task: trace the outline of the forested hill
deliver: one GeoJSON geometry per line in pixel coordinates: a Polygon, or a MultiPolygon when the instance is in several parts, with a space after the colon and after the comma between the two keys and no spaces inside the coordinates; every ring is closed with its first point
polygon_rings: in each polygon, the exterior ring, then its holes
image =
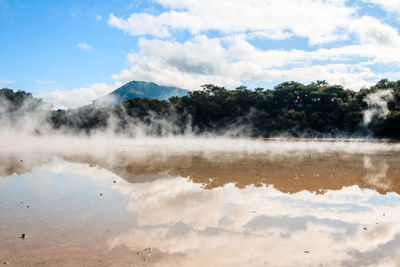
{"type": "Polygon", "coordinates": [[[152,82],[136,81],[132,81],[128,83],[115,90],[109,94],[94,101],[93,104],[98,104],[101,106],[111,106],[116,105],[124,101],[135,98],[143,98],[163,100],[167,100],[173,96],[185,96],[188,92],[187,90],[175,87],[167,86],[161,86],[156,84],[152,82]]]}
{"type": "Polygon", "coordinates": [[[245,87],[241,87],[231,90],[213,85],[204,85],[201,90],[190,92],[184,97],[172,97],[167,101],[154,99],[138,98],[128,100],[115,107],[101,108],[87,107],[49,115],[48,120],[52,127],[61,131],[84,131],[89,133],[95,130],[100,130],[111,127],[118,132],[134,135],[139,131],[145,134],[157,135],[170,134],[182,134],[190,131],[196,134],[209,133],[222,134],[226,133],[258,137],[292,136],[297,137],[380,137],[400,139],[400,81],[393,82],[385,79],[380,81],[372,87],[362,89],[357,92],[345,89],[339,85],[330,85],[323,81],[318,81],[307,85],[296,82],[287,82],[279,84],[272,89],[257,88],[252,90],[245,87]]]}

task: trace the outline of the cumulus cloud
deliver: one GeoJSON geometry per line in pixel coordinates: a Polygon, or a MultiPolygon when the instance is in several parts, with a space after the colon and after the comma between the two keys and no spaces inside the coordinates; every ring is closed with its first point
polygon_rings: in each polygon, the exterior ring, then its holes
{"type": "MultiPolygon", "coordinates": [[[[140,53],[130,53],[127,58],[131,66],[112,78],[125,83],[131,80],[145,80],[154,81],[162,84],[175,85],[192,90],[197,89],[203,84],[212,82],[220,85],[237,86],[241,84],[243,80],[259,81],[294,80],[302,82],[314,81],[317,77],[355,89],[372,84],[371,80],[377,79],[378,75],[365,65],[351,63],[348,58],[361,53],[359,47],[351,47],[335,50],[321,49],[314,51],[293,50],[289,51],[281,50],[261,50],[254,47],[247,41],[240,38],[230,38],[222,40],[217,38],[210,39],[202,34],[182,44],[174,41],[141,39],[139,43],[140,53]],[[336,64],[325,64],[327,60],[336,62],[336,64]]],[[[369,57],[368,50],[362,50],[362,56],[369,57]]]]}
{"type": "Polygon", "coordinates": [[[313,1],[309,0],[303,1],[266,1],[262,0],[242,1],[238,0],[234,1],[225,0],[216,2],[211,0],[201,1],[190,1],[186,0],[174,1],[159,0],[158,2],[171,10],[155,16],[147,13],[134,13],[127,19],[119,18],[112,14],[109,18],[109,24],[119,28],[133,35],[149,34],[160,37],[169,36],[174,29],[184,29],[196,34],[209,30],[215,30],[225,34],[256,32],[260,32],[273,39],[281,39],[285,31],[292,32],[296,35],[307,38],[313,44],[323,43],[346,38],[346,34],[342,30],[356,10],[345,5],[347,1],[313,1]]]}
{"type": "MultiPolygon", "coordinates": [[[[398,37],[397,31],[390,26],[381,22],[377,19],[369,16],[357,17],[356,6],[348,6],[346,0],[334,1],[293,1],[289,0],[279,1],[270,1],[259,0],[245,1],[239,0],[233,1],[225,0],[216,2],[211,0],[201,1],[191,1],[187,0],[173,1],[158,0],[158,2],[172,10],[156,15],[145,13],[134,13],[126,19],[110,14],[108,23],[132,35],[143,35],[147,34],[159,37],[168,37],[176,30],[187,30],[194,34],[198,34],[210,30],[214,30],[226,35],[242,33],[264,37],[268,39],[279,39],[288,38],[294,35],[307,38],[311,45],[320,44],[349,39],[351,34],[357,34],[362,41],[375,41],[381,43],[390,43],[398,37]]],[[[374,2],[384,3],[379,0],[370,0],[374,2]]],[[[393,6],[395,2],[391,3],[385,6],[393,6]]]]}
{"type": "Polygon", "coordinates": [[[400,37],[396,29],[388,25],[381,22],[377,19],[369,16],[366,16],[354,21],[349,25],[349,29],[356,33],[360,39],[361,43],[377,43],[385,46],[389,46],[398,45],[400,42],[400,37]]]}
{"type": "Polygon", "coordinates": [[[89,87],[73,89],[74,90],[57,90],[46,92],[42,92],[38,94],[38,98],[39,97],[45,100],[45,101],[54,105],[54,108],[58,108],[62,109],[71,108],[87,105],[92,103],[92,101],[111,92],[114,87],[108,84],[104,83],[95,83],[89,87]]]}
{"type": "Polygon", "coordinates": [[[205,36],[198,36],[193,40],[182,43],[158,40],[152,40],[142,39],[139,41],[140,53],[130,53],[127,58],[130,64],[130,68],[122,71],[117,75],[113,75],[113,78],[119,81],[126,82],[133,80],[145,80],[168,85],[176,85],[184,88],[193,89],[198,89],[201,84],[212,82],[219,84],[225,84],[230,85],[238,83],[229,67],[227,60],[227,50],[222,47],[218,39],[209,39],[205,36]]]}
{"type": "Polygon", "coordinates": [[[324,79],[331,83],[338,83],[352,89],[358,89],[372,84],[381,78],[384,74],[374,71],[375,64],[391,64],[396,66],[400,64],[400,53],[397,48],[400,43],[400,38],[397,29],[371,16],[360,16],[357,6],[349,5],[348,1],[263,1],[259,0],[245,1],[221,1],[157,0],[167,10],[157,15],[146,13],[133,13],[127,19],[110,14],[108,23],[134,36],[149,35],[154,38],[139,38],[139,50],[126,56],[130,66],[111,77],[120,82],[126,82],[135,79],[153,81],[163,84],[178,86],[192,90],[205,83],[212,83],[228,86],[238,86],[244,81],[263,82],[277,82],[287,80],[296,80],[302,82],[310,82],[316,79],[324,79]],[[307,38],[309,45],[309,49],[293,49],[289,50],[261,48],[255,46],[252,41],[256,39],[266,42],[273,40],[292,38],[293,36],[307,38]],[[185,42],[179,42],[174,39],[175,31],[187,30],[192,35],[185,42]],[[335,45],[324,48],[324,44],[346,41],[346,45],[335,45]],[[211,38],[208,34],[210,30],[218,32],[218,37],[211,38]]]}

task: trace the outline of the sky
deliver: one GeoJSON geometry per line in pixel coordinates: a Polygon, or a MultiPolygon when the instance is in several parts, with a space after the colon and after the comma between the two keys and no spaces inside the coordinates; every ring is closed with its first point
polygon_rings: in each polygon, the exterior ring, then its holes
{"type": "Polygon", "coordinates": [[[152,81],[161,85],[169,85],[197,91],[202,84],[211,83],[229,88],[240,86],[271,88],[284,81],[312,82],[318,80],[325,80],[332,84],[339,84],[354,90],[369,86],[384,78],[400,80],[400,1],[396,0],[174,0],[106,0],[88,1],[72,0],[68,1],[54,0],[29,1],[17,0],[0,0],[0,86],[28,91],[59,108],[69,108],[85,105],[132,80],[152,81]]]}

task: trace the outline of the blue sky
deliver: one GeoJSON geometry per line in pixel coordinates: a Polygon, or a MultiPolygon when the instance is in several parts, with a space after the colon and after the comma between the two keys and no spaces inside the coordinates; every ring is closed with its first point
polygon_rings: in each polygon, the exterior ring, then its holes
{"type": "Polygon", "coordinates": [[[110,12],[118,14],[130,13],[128,7],[132,1],[21,1],[0,0],[0,33],[3,38],[0,47],[2,63],[0,69],[0,79],[14,81],[10,86],[36,92],[41,90],[64,89],[72,89],[90,85],[96,82],[110,82],[110,75],[117,72],[123,68],[126,55],[132,50],[137,49],[137,38],[125,35],[117,29],[110,27],[107,23],[107,18],[110,12]],[[92,51],[85,51],[76,46],[80,43],[86,43],[93,47],[92,51]]]}
{"type": "Polygon", "coordinates": [[[243,84],[252,88],[258,86],[271,88],[282,81],[295,80],[304,83],[322,79],[354,89],[371,85],[381,78],[400,79],[400,39],[399,30],[400,0],[306,0],[302,1],[286,0],[200,0],[168,0],[136,1],[129,0],[97,1],[34,1],[0,0],[0,60],[0,86],[29,91],[58,107],[73,107],[86,104],[131,80],[143,80],[195,90],[203,83],[214,83],[231,88],[243,84]]]}

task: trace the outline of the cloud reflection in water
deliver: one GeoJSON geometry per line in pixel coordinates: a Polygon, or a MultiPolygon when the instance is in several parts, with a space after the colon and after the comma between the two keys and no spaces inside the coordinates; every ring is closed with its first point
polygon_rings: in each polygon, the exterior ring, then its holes
{"type": "Polygon", "coordinates": [[[110,251],[127,246],[133,253],[147,247],[152,247],[154,256],[153,264],[161,266],[266,266],[324,265],[329,266],[348,265],[395,266],[399,263],[400,233],[400,183],[398,150],[386,150],[365,154],[356,152],[323,150],[300,150],[293,154],[247,153],[212,151],[161,151],[149,149],[136,150],[111,149],[104,153],[60,152],[39,157],[24,157],[23,163],[15,164],[19,156],[12,158],[6,156],[12,163],[2,169],[1,175],[7,176],[14,172],[29,172],[29,168],[37,167],[55,174],[66,173],[91,177],[97,185],[111,188],[127,198],[127,202],[114,204],[124,206],[128,212],[136,215],[135,223],[127,223],[117,235],[104,237],[110,251]],[[110,178],[120,176],[116,184],[109,185],[110,178]]]}

